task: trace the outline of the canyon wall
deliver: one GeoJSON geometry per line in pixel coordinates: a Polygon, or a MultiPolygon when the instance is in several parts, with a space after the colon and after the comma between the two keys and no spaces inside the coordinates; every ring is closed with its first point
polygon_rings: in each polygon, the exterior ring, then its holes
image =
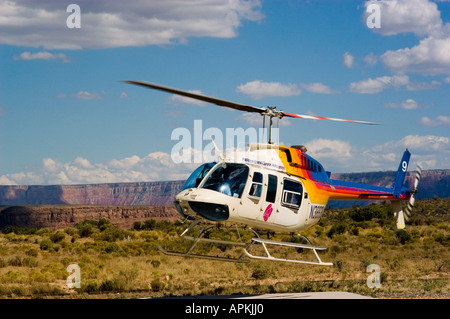
{"type": "Polygon", "coordinates": [[[94,220],[107,219],[114,225],[124,229],[128,229],[132,228],[135,222],[139,221],[143,222],[148,219],[163,220],[170,220],[174,221],[180,217],[174,206],[109,206],[87,205],[32,205],[30,206],[8,206],[0,207],[0,229],[10,226],[37,228],[48,227],[52,229],[65,229],[85,220],[94,220]]]}

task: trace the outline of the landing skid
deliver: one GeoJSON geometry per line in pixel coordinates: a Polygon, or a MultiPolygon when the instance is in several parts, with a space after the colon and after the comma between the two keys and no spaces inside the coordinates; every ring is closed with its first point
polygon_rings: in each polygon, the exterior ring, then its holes
{"type": "Polygon", "coordinates": [[[265,239],[255,238],[252,239],[253,242],[260,243],[263,247],[266,254],[265,256],[254,255],[249,253],[247,249],[244,249],[245,254],[250,258],[257,259],[275,261],[289,262],[298,263],[318,265],[327,265],[329,266],[334,264],[330,262],[323,262],[318,255],[317,250],[325,250],[327,247],[320,247],[312,246],[309,239],[304,236],[301,237],[305,238],[310,244],[308,245],[302,244],[277,241],[265,239]],[[306,249],[310,249],[313,251],[317,261],[310,261],[294,259],[282,258],[275,257],[270,254],[267,247],[268,244],[273,245],[278,245],[288,247],[293,247],[306,249]]]}
{"type": "MultiPolygon", "coordinates": [[[[179,236],[193,242],[192,244],[186,252],[179,252],[167,250],[160,245],[158,245],[159,250],[166,255],[184,257],[199,258],[220,261],[225,261],[243,263],[248,263],[252,259],[298,263],[318,265],[334,265],[329,262],[323,262],[320,258],[317,252],[319,250],[325,250],[325,247],[321,247],[313,246],[308,238],[302,235],[298,235],[305,239],[309,244],[304,244],[291,242],[287,242],[265,239],[260,238],[259,233],[250,228],[256,237],[253,237],[249,243],[246,243],[242,241],[222,240],[203,237],[215,226],[210,226],[200,230],[200,235],[195,237],[189,236],[184,236],[187,232],[199,224],[199,221],[195,221],[179,236]],[[239,247],[243,248],[243,252],[239,257],[219,256],[215,256],[203,254],[197,254],[193,253],[194,250],[200,242],[206,243],[231,245],[235,247],[239,247]],[[274,245],[313,250],[316,260],[314,261],[276,257],[270,254],[267,245],[274,245]],[[264,248],[265,255],[258,255],[250,253],[250,249],[260,245],[264,248]]],[[[236,226],[236,228],[239,239],[241,239],[239,231],[236,226]]]]}

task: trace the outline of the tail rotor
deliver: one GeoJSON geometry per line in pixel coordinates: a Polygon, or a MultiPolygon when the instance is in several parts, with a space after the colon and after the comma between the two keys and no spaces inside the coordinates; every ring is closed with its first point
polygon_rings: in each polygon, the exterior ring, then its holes
{"type": "Polygon", "coordinates": [[[419,165],[417,165],[417,169],[414,183],[414,187],[409,201],[408,202],[405,212],[406,218],[407,221],[410,216],[411,216],[412,209],[414,205],[415,201],[415,196],[417,192],[418,185],[420,180],[422,171],[422,167],[419,165]]]}
{"type": "Polygon", "coordinates": [[[415,177],[414,186],[413,190],[411,192],[411,196],[408,202],[404,213],[400,210],[397,217],[397,228],[401,229],[405,228],[405,220],[408,221],[411,216],[413,205],[414,207],[415,200],[415,196],[417,192],[418,186],[421,176],[422,171],[422,167],[419,165],[417,165],[417,169],[415,177]]]}

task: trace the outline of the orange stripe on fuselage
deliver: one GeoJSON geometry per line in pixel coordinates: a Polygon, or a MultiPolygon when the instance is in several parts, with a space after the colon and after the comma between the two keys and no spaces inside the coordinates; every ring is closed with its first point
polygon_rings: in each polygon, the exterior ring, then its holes
{"type": "MultiPolygon", "coordinates": [[[[324,181],[319,181],[315,179],[311,170],[307,168],[308,166],[304,159],[312,159],[312,158],[299,149],[281,146],[279,146],[277,150],[280,158],[288,174],[300,177],[311,201],[316,204],[326,205],[329,200],[402,200],[406,200],[410,197],[403,195],[399,198],[393,198],[392,194],[386,192],[376,191],[368,189],[333,185],[324,181]],[[286,150],[289,150],[292,161],[289,162],[286,154],[286,150]]],[[[321,173],[326,174],[323,168],[321,173]]],[[[324,180],[328,180],[327,176],[324,180]]]]}

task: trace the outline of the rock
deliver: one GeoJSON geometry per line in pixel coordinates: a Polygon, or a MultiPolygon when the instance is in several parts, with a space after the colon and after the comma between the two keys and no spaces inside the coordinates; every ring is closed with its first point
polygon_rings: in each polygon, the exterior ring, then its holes
{"type": "Polygon", "coordinates": [[[177,193],[181,191],[184,181],[164,181],[162,182],[117,183],[74,185],[43,185],[21,186],[23,185],[0,186],[0,205],[52,205],[56,204],[91,205],[118,205],[122,206],[135,205],[173,205],[173,201],[177,193]]]}
{"type": "Polygon", "coordinates": [[[29,206],[10,206],[0,207],[0,228],[2,229],[8,226],[26,227],[31,228],[35,227],[37,228],[48,227],[54,230],[67,228],[85,220],[99,220],[103,218],[108,220],[114,225],[123,229],[131,229],[136,221],[142,222],[149,219],[162,220],[175,220],[180,216],[174,206],[110,206],[88,205],[31,205],[29,206]]]}

